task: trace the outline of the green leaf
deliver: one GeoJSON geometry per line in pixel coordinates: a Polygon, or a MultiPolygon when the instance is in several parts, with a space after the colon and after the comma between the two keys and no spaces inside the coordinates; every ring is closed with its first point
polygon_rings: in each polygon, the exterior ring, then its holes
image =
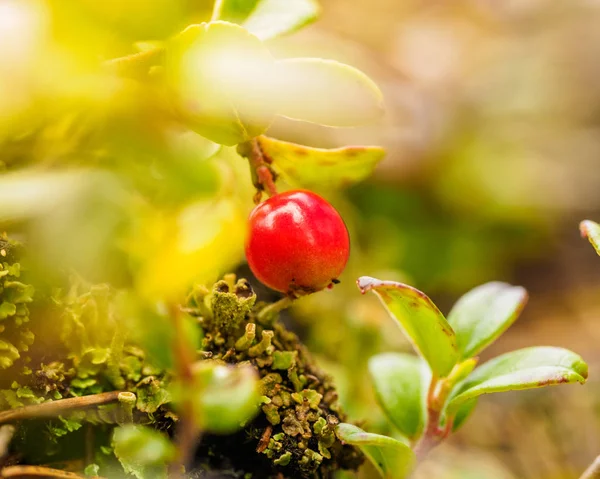
{"type": "Polygon", "coordinates": [[[173,460],[176,455],[176,448],[169,440],[167,436],[155,430],[146,427],[134,425],[126,425],[114,429],[113,440],[114,452],[126,473],[134,476],[139,479],[157,478],[167,478],[167,463],[173,460]]]}
{"type": "Polygon", "coordinates": [[[100,468],[98,464],[93,463],[88,465],[87,465],[84,470],[84,475],[90,477],[98,476],[100,468]]]}
{"type": "Polygon", "coordinates": [[[213,433],[226,434],[234,432],[242,427],[256,415],[259,409],[260,398],[258,377],[254,368],[250,366],[230,366],[211,361],[202,361],[196,365],[194,376],[195,383],[192,392],[188,388],[182,389],[180,385],[175,385],[173,392],[174,402],[179,405],[183,399],[191,394],[194,402],[198,425],[202,429],[213,433]]]}
{"type": "Polygon", "coordinates": [[[335,61],[315,58],[285,59],[277,62],[278,69],[273,79],[276,84],[272,88],[276,110],[281,115],[294,119],[330,126],[346,127],[370,124],[381,118],[383,114],[383,96],[376,84],[366,75],[356,68],[335,61]]]}
{"type": "Polygon", "coordinates": [[[454,416],[454,419],[452,427],[453,432],[457,431],[465,422],[474,410],[478,402],[478,398],[474,398],[467,401],[460,405],[454,416]]]}
{"type": "Polygon", "coordinates": [[[319,4],[314,0],[217,0],[212,18],[240,24],[260,39],[265,40],[294,31],[315,20],[320,11],[319,4]]]}
{"type": "Polygon", "coordinates": [[[531,347],[504,354],[489,361],[476,369],[457,389],[448,405],[448,414],[453,416],[462,404],[483,394],[507,391],[537,388],[552,385],[577,382],[582,383],[586,381],[588,373],[588,366],[579,355],[565,349],[554,347],[531,347]]]}
{"type": "Polygon", "coordinates": [[[580,223],[580,231],[583,237],[587,237],[590,242],[593,246],[597,253],[600,255],[600,226],[599,224],[589,220],[586,220],[580,223]]]}
{"type": "Polygon", "coordinates": [[[435,304],[422,292],[405,284],[388,281],[383,281],[365,276],[358,279],[357,284],[363,295],[368,291],[372,291],[377,295],[392,317],[396,319],[410,341],[427,362],[434,374],[440,377],[445,377],[452,369],[459,359],[459,355],[456,345],[455,333],[435,304]]]}
{"type": "Polygon", "coordinates": [[[280,35],[295,31],[312,22],[317,18],[320,12],[320,5],[314,0],[260,0],[253,11],[243,24],[245,28],[262,40],[270,39],[280,35]]]}
{"type": "Polygon", "coordinates": [[[242,24],[260,2],[260,0],[216,0],[212,16],[213,20],[221,20],[235,23],[242,24]]]}
{"type": "Polygon", "coordinates": [[[273,167],[289,184],[314,189],[338,189],[361,181],[370,176],[378,163],[383,159],[385,152],[382,148],[373,146],[353,146],[331,149],[314,148],[262,136],[258,138],[262,151],[273,160],[273,167]]]}
{"type": "Polygon", "coordinates": [[[231,146],[248,140],[264,132],[274,118],[274,107],[271,98],[271,80],[275,64],[272,56],[260,40],[241,26],[226,22],[219,21],[190,26],[173,39],[166,52],[166,78],[178,95],[178,111],[191,129],[214,142],[231,146]]]}
{"type": "Polygon", "coordinates": [[[457,344],[462,358],[468,358],[474,356],[491,344],[496,339],[516,320],[526,303],[528,296],[524,288],[499,282],[491,282],[475,288],[461,297],[452,309],[448,316],[448,321],[456,333],[457,344]]]}
{"type": "Polygon", "coordinates": [[[342,423],[337,426],[336,431],[337,437],[344,443],[356,446],[364,453],[373,464],[384,479],[403,479],[408,477],[412,470],[415,462],[415,457],[413,451],[405,444],[392,438],[375,434],[368,433],[357,427],[350,424],[342,423]]]}
{"type": "Polygon", "coordinates": [[[403,435],[412,441],[416,439],[421,435],[426,419],[426,406],[425,401],[429,372],[424,362],[419,358],[413,355],[397,353],[383,353],[369,359],[369,370],[378,401],[387,416],[403,435]]]}

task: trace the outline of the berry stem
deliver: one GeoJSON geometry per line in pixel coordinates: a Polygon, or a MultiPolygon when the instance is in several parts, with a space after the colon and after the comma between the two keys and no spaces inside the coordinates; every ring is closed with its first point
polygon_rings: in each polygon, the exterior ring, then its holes
{"type": "Polygon", "coordinates": [[[293,298],[286,296],[274,303],[270,304],[265,307],[258,313],[257,317],[257,321],[261,324],[268,323],[272,323],[272,320],[278,313],[287,308],[292,304],[293,298]]]}
{"type": "Polygon", "coordinates": [[[250,164],[252,181],[257,190],[254,201],[257,205],[260,201],[264,190],[269,196],[273,196],[278,193],[275,183],[276,179],[276,175],[271,167],[272,159],[264,153],[257,138],[255,138],[247,142],[238,145],[237,151],[243,157],[247,158],[250,164]]]}

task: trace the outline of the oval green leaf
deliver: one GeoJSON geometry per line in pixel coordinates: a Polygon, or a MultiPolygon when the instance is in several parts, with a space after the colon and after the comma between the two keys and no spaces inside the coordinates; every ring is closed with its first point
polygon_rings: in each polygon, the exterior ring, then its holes
{"type": "Polygon", "coordinates": [[[464,403],[483,394],[537,388],[552,385],[577,382],[582,383],[586,381],[588,373],[588,366],[580,356],[566,349],[554,347],[531,347],[507,353],[488,361],[474,371],[457,389],[448,405],[448,415],[454,415],[464,403]]]}
{"type": "Polygon", "coordinates": [[[167,436],[153,429],[137,425],[125,425],[114,429],[112,441],[115,455],[123,467],[125,472],[139,479],[145,479],[149,477],[157,478],[167,478],[167,463],[173,460],[178,452],[167,436]]]}
{"type": "Polygon", "coordinates": [[[176,93],[178,114],[183,118],[191,129],[214,142],[230,146],[246,141],[264,132],[275,116],[270,81],[274,72],[275,62],[267,48],[259,39],[240,26],[232,23],[218,21],[190,26],[171,41],[166,50],[166,74],[169,83],[176,93]]]}
{"type": "Polygon", "coordinates": [[[353,425],[345,423],[337,425],[336,431],[336,435],[343,442],[358,447],[368,458],[384,479],[402,479],[407,478],[412,471],[415,461],[415,457],[413,451],[405,444],[390,437],[368,433],[353,425]]]}
{"type": "Polygon", "coordinates": [[[416,349],[427,362],[434,374],[440,377],[445,377],[452,369],[459,359],[455,333],[435,304],[422,292],[405,284],[389,281],[383,281],[366,276],[358,279],[357,284],[363,294],[372,290],[380,299],[392,317],[396,319],[403,330],[416,349]]]}
{"type": "Polygon", "coordinates": [[[517,318],[524,307],[528,298],[526,290],[519,286],[514,286],[500,282],[491,282],[475,288],[461,297],[452,309],[448,316],[448,321],[455,332],[458,346],[462,358],[468,358],[476,355],[497,339],[517,318]]]}
{"type": "Polygon", "coordinates": [[[389,419],[407,439],[414,441],[421,435],[426,421],[426,392],[430,374],[426,365],[421,359],[413,355],[398,353],[383,353],[369,359],[369,370],[377,398],[379,403],[389,419]]]}
{"type": "Polygon", "coordinates": [[[257,138],[262,150],[273,162],[274,169],[291,185],[305,187],[311,189],[337,189],[357,183],[370,176],[378,163],[383,159],[385,152],[382,148],[373,146],[352,146],[330,149],[313,148],[262,136],[257,138]]]}
{"type": "Polygon", "coordinates": [[[383,113],[383,96],[376,84],[366,75],[356,68],[334,61],[314,58],[279,60],[276,74],[271,81],[275,83],[272,88],[277,113],[290,118],[329,126],[348,127],[368,124],[380,119],[383,113]]]}
{"type": "Polygon", "coordinates": [[[580,231],[583,237],[587,237],[590,242],[593,246],[597,253],[600,255],[600,226],[599,224],[589,220],[586,220],[580,223],[580,231]]]}

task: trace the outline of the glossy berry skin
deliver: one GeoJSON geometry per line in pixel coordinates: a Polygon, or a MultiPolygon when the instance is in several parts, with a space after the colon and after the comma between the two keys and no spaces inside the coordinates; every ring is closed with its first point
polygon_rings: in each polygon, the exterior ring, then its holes
{"type": "Polygon", "coordinates": [[[296,296],[321,290],[333,283],[342,272],[348,260],[350,247],[348,231],[339,213],[324,199],[312,192],[304,190],[295,190],[275,195],[254,208],[249,218],[249,231],[245,250],[248,263],[255,276],[266,285],[275,290],[296,296]]]}

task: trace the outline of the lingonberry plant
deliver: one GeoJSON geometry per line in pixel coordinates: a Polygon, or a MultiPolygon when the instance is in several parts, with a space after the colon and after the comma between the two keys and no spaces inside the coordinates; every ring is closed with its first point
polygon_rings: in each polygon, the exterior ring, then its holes
{"type": "Polygon", "coordinates": [[[446,318],[424,294],[404,284],[361,277],[358,288],[377,294],[411,340],[420,356],[388,353],[371,358],[369,366],[381,405],[406,440],[366,433],[351,423],[340,402],[333,380],[318,367],[309,349],[278,319],[280,311],[294,300],[336,284],[349,259],[349,232],[341,216],[328,201],[312,191],[327,191],[334,205],[339,188],[364,180],[384,156],[381,147],[351,146],[332,149],[312,148],[267,136],[274,121],[293,119],[333,127],[357,126],[377,120],[382,112],[382,95],[376,85],[358,69],[332,60],[313,58],[282,59],[271,54],[269,41],[315,20],[319,8],[313,0],[219,0],[212,2],[157,1],[125,3],[117,13],[115,2],[19,2],[0,0],[2,27],[16,25],[1,34],[8,52],[0,51],[0,161],[0,279],[0,473],[1,477],[136,477],[332,478],[342,470],[355,471],[369,458],[380,473],[388,478],[406,478],[418,459],[464,422],[480,394],[586,380],[588,367],[576,354],[557,348],[529,348],[504,355],[477,367],[477,355],[515,320],[526,299],[524,289],[492,282],[465,295],[446,318]],[[260,286],[230,272],[244,261],[244,245],[247,262],[257,278],[285,297],[260,301],[255,291],[260,286]]]}

